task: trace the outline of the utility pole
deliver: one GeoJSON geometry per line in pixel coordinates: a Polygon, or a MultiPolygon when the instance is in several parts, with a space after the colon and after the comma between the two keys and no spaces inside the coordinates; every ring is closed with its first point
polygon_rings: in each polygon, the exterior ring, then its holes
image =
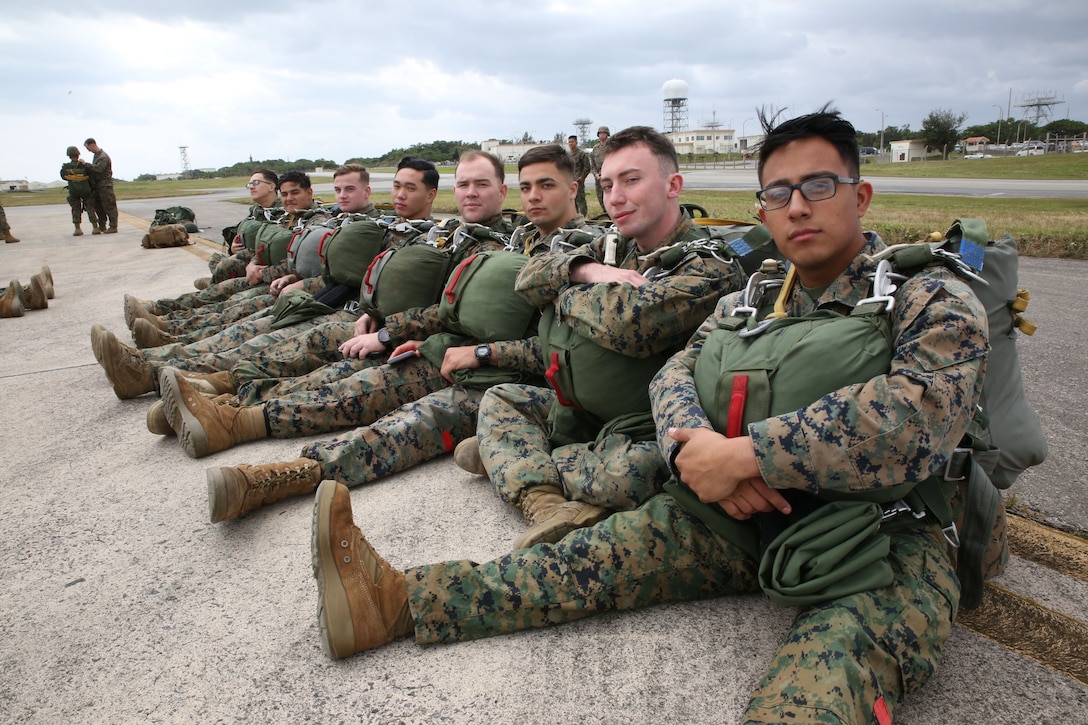
{"type": "Polygon", "coordinates": [[[998,129],[996,145],[1000,146],[1001,127],[1002,117],[1002,109],[1000,105],[996,104],[991,104],[999,111],[999,122],[998,129]]]}
{"type": "Polygon", "coordinates": [[[876,111],[880,112],[881,116],[880,131],[880,153],[883,154],[884,150],[884,142],[885,120],[885,114],[883,110],[878,108],[876,111]]]}

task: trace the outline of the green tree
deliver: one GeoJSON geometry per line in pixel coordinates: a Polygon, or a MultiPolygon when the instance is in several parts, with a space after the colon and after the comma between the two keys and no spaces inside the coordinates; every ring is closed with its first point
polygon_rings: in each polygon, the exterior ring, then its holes
{"type": "Polygon", "coordinates": [[[947,160],[949,152],[961,138],[960,127],[968,117],[966,113],[957,114],[951,110],[935,109],[922,122],[921,137],[928,147],[942,152],[942,158],[947,160]]]}

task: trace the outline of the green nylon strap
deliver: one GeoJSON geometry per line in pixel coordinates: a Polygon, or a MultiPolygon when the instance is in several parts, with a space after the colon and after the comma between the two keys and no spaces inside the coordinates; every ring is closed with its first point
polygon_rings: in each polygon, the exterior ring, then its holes
{"type": "Polygon", "coordinates": [[[980,219],[969,218],[955,220],[944,237],[950,240],[957,240],[964,239],[984,247],[989,243],[989,235],[985,221],[980,219]]]}

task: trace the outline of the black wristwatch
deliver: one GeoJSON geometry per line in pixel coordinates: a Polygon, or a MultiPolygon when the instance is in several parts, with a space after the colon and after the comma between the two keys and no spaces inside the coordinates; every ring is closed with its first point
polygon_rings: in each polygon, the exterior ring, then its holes
{"type": "Polygon", "coordinates": [[[491,354],[491,349],[490,344],[484,343],[476,346],[474,351],[476,359],[480,366],[485,366],[490,364],[491,354]]]}
{"type": "Polygon", "coordinates": [[[381,327],[377,333],[377,339],[385,348],[388,352],[393,346],[390,333],[386,327],[381,327]]]}

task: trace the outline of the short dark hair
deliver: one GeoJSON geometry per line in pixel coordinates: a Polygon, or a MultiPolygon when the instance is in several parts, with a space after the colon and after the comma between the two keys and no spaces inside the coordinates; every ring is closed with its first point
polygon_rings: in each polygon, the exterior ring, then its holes
{"type": "Polygon", "coordinates": [[[424,186],[430,189],[437,189],[439,184],[440,177],[435,165],[431,162],[418,157],[403,157],[396,167],[398,171],[405,168],[413,169],[422,172],[422,179],[424,186]]]}
{"type": "Polygon", "coordinates": [[[279,180],[281,187],[283,183],[289,182],[297,184],[302,189],[311,189],[311,179],[307,174],[299,170],[289,170],[282,175],[279,180]]]}
{"type": "Polygon", "coordinates": [[[799,116],[776,125],[777,118],[783,111],[773,112],[761,108],[756,111],[765,135],[759,146],[757,173],[762,185],[763,169],[768,159],[777,151],[791,142],[808,138],[820,138],[833,145],[853,177],[860,176],[859,149],[855,127],[847,121],[828,103],[814,113],[799,116]]]}
{"type": "Polygon", "coordinates": [[[352,173],[358,173],[362,184],[369,185],[370,181],[369,171],[363,165],[356,163],[345,163],[337,168],[332,175],[334,179],[340,176],[352,173]]]}
{"type": "Polygon", "coordinates": [[[568,136],[567,141],[568,139],[568,141],[572,139],[577,140],[579,136],[571,134],[573,135],[568,136]]]}
{"type": "Polygon", "coordinates": [[[641,144],[646,145],[658,160],[660,169],[663,177],[678,172],[679,167],[677,154],[673,143],[665,136],[649,126],[633,126],[622,130],[610,136],[604,147],[602,159],[619,150],[641,144]]]}
{"type": "Polygon", "coordinates": [[[468,149],[461,154],[458,160],[458,166],[463,163],[479,158],[485,159],[494,167],[500,185],[505,183],[505,167],[501,160],[493,154],[479,149],[468,149]]]}
{"type": "Polygon", "coordinates": [[[273,184],[276,190],[279,191],[280,180],[276,173],[268,169],[258,169],[252,172],[254,174],[260,174],[264,179],[273,184]]]}
{"type": "Polygon", "coordinates": [[[84,142],[84,146],[91,145],[97,145],[95,139],[92,137],[88,137],[84,142]]]}
{"type": "Polygon", "coordinates": [[[526,166],[538,163],[553,163],[561,173],[573,180],[574,174],[574,168],[573,161],[565,149],[560,144],[548,144],[530,148],[519,160],[517,166],[519,172],[526,166]]]}

